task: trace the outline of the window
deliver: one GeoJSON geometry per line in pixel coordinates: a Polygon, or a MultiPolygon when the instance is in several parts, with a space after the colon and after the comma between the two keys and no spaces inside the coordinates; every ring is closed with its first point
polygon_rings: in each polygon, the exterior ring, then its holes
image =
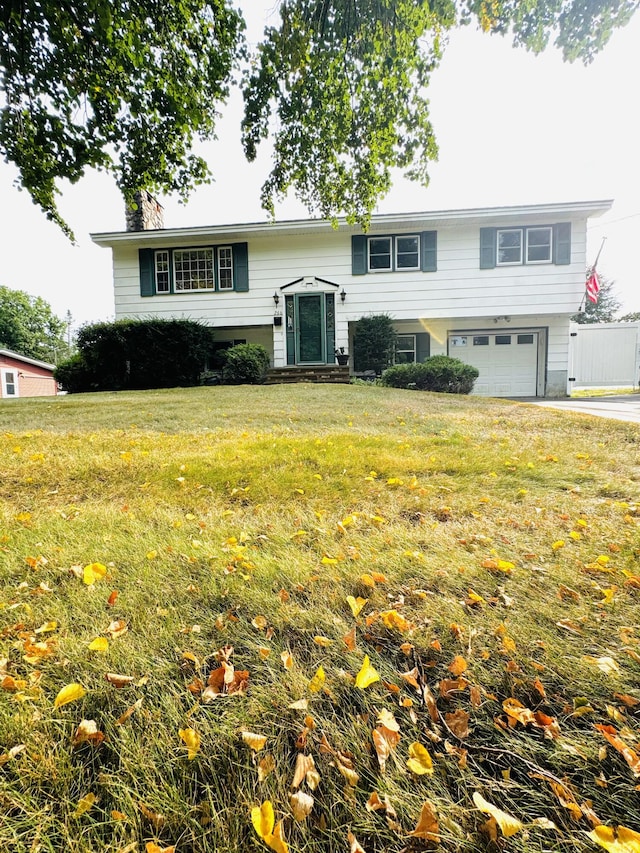
{"type": "Polygon", "coordinates": [[[522,239],[523,233],[521,229],[510,229],[508,230],[499,230],[497,233],[498,256],[497,261],[498,265],[517,264],[522,264],[522,239]]]}
{"type": "Polygon", "coordinates": [[[220,290],[229,290],[233,289],[233,276],[232,253],[231,246],[218,248],[218,281],[220,290]]]}
{"type": "Polygon", "coordinates": [[[402,236],[393,237],[384,237],[368,238],[368,265],[369,271],[388,270],[420,270],[420,237],[416,235],[402,236]]]}
{"type": "Polygon", "coordinates": [[[396,248],[396,269],[419,269],[419,238],[416,234],[415,236],[400,236],[395,238],[396,248]]]}
{"type": "Polygon", "coordinates": [[[248,246],[246,242],[220,246],[209,246],[188,248],[139,249],[140,287],[141,296],[169,295],[190,292],[213,292],[226,291],[245,292],[249,290],[248,246]]]}
{"type": "Polygon", "coordinates": [[[480,228],[480,269],[490,269],[498,266],[532,264],[548,264],[565,265],[570,264],[572,259],[571,240],[571,222],[566,222],[553,225],[515,227],[511,228],[496,228],[492,227],[480,228]]]}
{"type": "Polygon", "coordinates": [[[495,345],[511,345],[511,335],[495,335],[495,345]]]}
{"type": "Polygon", "coordinates": [[[526,241],[527,247],[526,251],[527,263],[550,263],[552,259],[552,227],[544,227],[542,228],[530,228],[526,229],[526,241]]]}
{"type": "Polygon", "coordinates": [[[384,238],[370,238],[368,242],[369,252],[369,270],[373,271],[378,270],[391,270],[391,261],[392,253],[391,249],[392,237],[384,238]]]}
{"type": "Polygon", "coordinates": [[[353,235],[351,239],[352,245],[352,275],[356,276],[379,272],[408,271],[435,272],[437,268],[437,231],[424,231],[419,233],[376,236],[367,237],[363,234],[353,235]]]}
{"type": "Polygon", "coordinates": [[[194,250],[174,250],[173,254],[174,270],[174,286],[176,291],[214,289],[213,249],[196,249],[194,250]]]}
{"type": "Polygon", "coordinates": [[[416,360],[416,336],[413,334],[403,334],[397,336],[394,363],[399,364],[414,363],[416,360]]]}
{"type": "Polygon", "coordinates": [[[489,336],[485,335],[483,336],[473,336],[473,346],[489,346],[489,336]]]}
{"type": "Polygon", "coordinates": [[[534,344],[534,334],[517,334],[517,344],[534,344]]]}
{"type": "Polygon", "coordinates": [[[3,397],[17,397],[18,395],[17,373],[13,370],[2,370],[2,379],[3,397]]]}
{"type": "Polygon", "coordinates": [[[155,263],[156,289],[158,293],[166,293],[170,292],[169,254],[166,250],[155,252],[155,263]]]}

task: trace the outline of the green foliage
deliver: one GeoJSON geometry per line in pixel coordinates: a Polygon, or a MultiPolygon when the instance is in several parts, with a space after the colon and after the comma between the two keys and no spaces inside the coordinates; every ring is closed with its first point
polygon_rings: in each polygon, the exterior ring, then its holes
{"type": "Polygon", "coordinates": [[[635,311],[637,312],[632,312],[624,315],[618,318],[619,322],[640,322],[640,311],[635,311]]]}
{"type": "MultiPolygon", "coordinates": [[[[616,28],[627,24],[638,5],[637,0],[543,0],[535,3],[471,0],[284,0],[245,71],[244,147],[249,160],[255,159],[258,144],[268,137],[275,145],[274,169],[263,187],[262,199],[266,210],[291,187],[309,209],[332,218],[345,211],[349,219],[366,225],[376,201],[389,189],[393,167],[424,183],[428,180],[427,165],[438,156],[425,92],[451,28],[472,22],[489,32],[512,35],[515,43],[539,53],[553,36],[565,59],[591,61],[616,28]]],[[[247,59],[242,34],[245,20],[230,0],[182,0],[175,2],[108,0],[5,0],[0,16],[0,90],[4,95],[0,121],[0,153],[19,170],[18,182],[49,217],[70,234],[56,207],[57,184],[62,178],[76,183],[90,167],[110,171],[129,201],[137,189],[186,195],[210,176],[206,162],[190,152],[195,141],[215,138],[216,120],[236,69],[247,59]]]]}
{"type": "Polygon", "coordinates": [[[378,375],[393,363],[397,338],[397,334],[394,328],[392,319],[387,313],[363,317],[356,322],[353,342],[354,356],[354,368],[356,372],[373,371],[378,375]]]}
{"type": "Polygon", "coordinates": [[[254,344],[240,344],[227,349],[223,372],[223,381],[227,384],[259,384],[263,382],[270,363],[268,351],[262,345],[254,344]]]}
{"type": "Polygon", "coordinates": [[[55,375],[67,391],[164,388],[197,385],[211,345],[212,332],[210,328],[194,321],[154,319],[146,320],[125,320],[108,323],[99,323],[85,326],[79,331],[77,342],[80,356],[62,364],[55,375]]]}
{"type": "Polygon", "coordinates": [[[59,355],[68,353],[68,346],[63,337],[67,327],[65,321],[56,316],[48,302],[40,297],[32,296],[25,292],[0,286],[0,347],[8,349],[29,357],[54,363],[59,355]]]}
{"type": "Polygon", "coordinates": [[[413,363],[396,365],[389,368],[384,372],[381,378],[381,384],[389,387],[458,394],[468,394],[472,391],[474,383],[480,373],[476,368],[457,359],[442,355],[435,355],[420,363],[413,363]]]}
{"type": "Polygon", "coordinates": [[[242,19],[226,0],[186,0],[161,4],[150,0],[74,0],[62,3],[51,0],[4,3],[0,28],[0,88],[7,95],[0,119],[0,152],[19,168],[19,181],[45,213],[69,233],[55,205],[56,183],[61,178],[75,183],[89,167],[104,169],[116,175],[118,186],[130,198],[137,189],[180,193],[183,197],[209,174],[205,161],[189,152],[196,138],[213,138],[219,103],[225,99],[241,43],[242,19]]]}
{"type": "Polygon", "coordinates": [[[572,316],[572,321],[581,324],[589,324],[615,321],[616,315],[621,308],[621,304],[615,293],[615,282],[603,275],[599,274],[600,289],[598,295],[598,302],[594,303],[585,297],[584,310],[572,316]]]}

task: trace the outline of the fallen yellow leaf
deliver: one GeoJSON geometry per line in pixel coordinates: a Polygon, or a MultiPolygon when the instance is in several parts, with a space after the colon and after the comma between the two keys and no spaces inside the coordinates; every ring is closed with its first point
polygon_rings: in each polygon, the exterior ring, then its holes
{"type": "Polygon", "coordinates": [[[101,637],[97,637],[87,646],[90,651],[104,652],[108,650],[109,644],[108,639],[101,637]]]}
{"type": "Polygon", "coordinates": [[[54,701],[54,707],[58,708],[83,697],[86,693],[85,687],[77,683],[72,683],[62,688],[57,695],[54,701]]]}
{"type": "Polygon", "coordinates": [[[322,666],[320,666],[313,677],[310,681],[309,686],[309,691],[313,693],[319,692],[322,688],[325,682],[325,674],[324,670],[322,666]]]}
{"type": "Polygon", "coordinates": [[[272,803],[268,800],[263,802],[261,806],[252,808],[251,813],[251,818],[253,826],[258,836],[263,840],[270,836],[273,830],[275,822],[275,818],[272,803]]]}
{"type": "Polygon", "coordinates": [[[200,736],[193,728],[189,728],[185,729],[180,729],[178,733],[188,749],[187,756],[188,760],[193,760],[196,756],[200,748],[200,736]]]}
{"type": "Polygon", "coordinates": [[[430,755],[427,749],[421,744],[417,742],[413,742],[409,747],[409,754],[410,758],[407,761],[407,765],[412,772],[418,775],[433,775],[433,763],[430,755]]]}
{"type": "Polygon", "coordinates": [[[75,811],[74,813],[74,817],[79,817],[89,811],[97,800],[97,796],[93,793],[89,793],[83,797],[79,800],[75,811]]]}
{"type": "Polygon", "coordinates": [[[595,827],[593,831],[586,833],[593,841],[612,853],[640,853],[640,834],[632,830],[622,826],[616,828],[602,825],[595,827]]]}
{"type": "Polygon", "coordinates": [[[370,664],[369,657],[365,655],[362,666],[355,680],[355,685],[363,690],[370,685],[380,680],[380,675],[370,664]]]}
{"type": "Polygon", "coordinates": [[[523,825],[518,819],[494,806],[483,798],[478,792],[474,792],[473,797],[473,801],[475,805],[479,810],[495,819],[502,833],[505,837],[509,837],[515,834],[521,830],[523,825]]]}
{"type": "Polygon", "coordinates": [[[107,570],[105,565],[98,563],[91,563],[93,564],[86,565],[83,570],[83,582],[87,585],[93,585],[96,581],[104,578],[107,570]]]}
{"type": "Polygon", "coordinates": [[[241,732],[243,742],[246,744],[256,753],[265,747],[267,741],[267,737],[246,731],[241,732]]]}
{"type": "Polygon", "coordinates": [[[364,606],[368,603],[368,599],[365,599],[360,597],[354,598],[353,596],[349,595],[346,600],[351,610],[353,616],[357,618],[364,606]]]}

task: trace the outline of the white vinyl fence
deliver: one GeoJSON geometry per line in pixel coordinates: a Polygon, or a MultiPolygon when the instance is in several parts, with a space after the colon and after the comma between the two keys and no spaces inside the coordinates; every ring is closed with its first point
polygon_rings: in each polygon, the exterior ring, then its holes
{"type": "Polygon", "coordinates": [[[569,354],[569,389],[601,387],[637,387],[640,383],[640,323],[622,323],[576,324],[572,323],[569,354]]]}

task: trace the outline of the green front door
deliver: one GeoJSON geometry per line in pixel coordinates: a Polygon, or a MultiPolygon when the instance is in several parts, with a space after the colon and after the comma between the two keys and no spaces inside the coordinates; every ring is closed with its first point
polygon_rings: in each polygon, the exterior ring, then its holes
{"type": "Polygon", "coordinates": [[[301,364],[326,363],[326,337],[325,298],[324,294],[297,294],[295,298],[296,302],[296,363],[301,364]]]}

